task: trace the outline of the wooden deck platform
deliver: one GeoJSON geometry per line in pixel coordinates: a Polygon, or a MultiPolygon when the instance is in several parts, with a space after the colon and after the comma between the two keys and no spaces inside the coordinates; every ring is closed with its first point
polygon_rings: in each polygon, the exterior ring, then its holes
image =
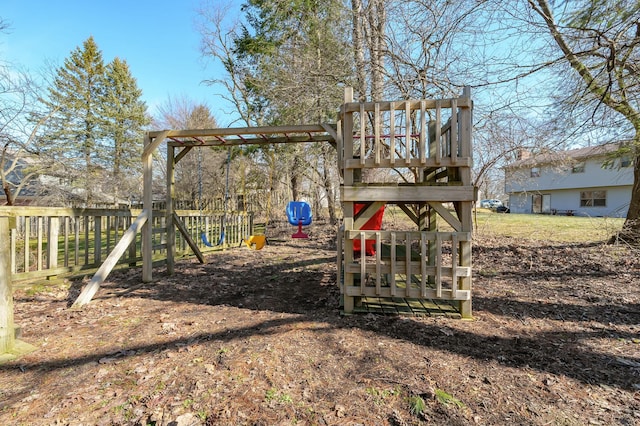
{"type": "MultiPolygon", "coordinates": [[[[358,314],[369,313],[387,315],[414,316],[427,316],[431,317],[442,316],[458,319],[462,317],[461,313],[454,302],[439,300],[410,299],[400,298],[389,298],[363,297],[361,301],[354,307],[353,314],[358,314]]],[[[342,314],[349,315],[349,313],[342,312],[342,314]]]]}
{"type": "MultiPolygon", "coordinates": [[[[359,298],[359,302],[355,304],[353,312],[348,312],[340,311],[343,315],[368,313],[388,315],[415,316],[427,316],[431,317],[444,316],[457,319],[462,318],[462,314],[458,308],[459,304],[455,301],[450,300],[420,299],[397,297],[388,298],[384,297],[364,297],[359,298]]],[[[399,276],[398,278],[399,288],[404,288],[406,284],[406,276],[403,281],[399,276]]],[[[385,278],[383,285],[388,288],[388,284],[385,278]]],[[[411,277],[414,284],[416,284],[416,277],[411,277]]],[[[359,274],[355,274],[358,281],[359,279],[359,274]]]]}

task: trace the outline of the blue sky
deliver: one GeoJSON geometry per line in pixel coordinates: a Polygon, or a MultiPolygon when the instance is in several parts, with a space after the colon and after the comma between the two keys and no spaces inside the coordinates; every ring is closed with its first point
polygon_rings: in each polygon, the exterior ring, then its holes
{"type": "Polygon", "coordinates": [[[10,25],[10,30],[0,34],[0,59],[27,70],[35,76],[50,61],[60,67],[66,58],[91,35],[102,51],[105,63],[110,62],[116,56],[126,60],[149,108],[150,114],[155,114],[157,106],[166,102],[170,98],[185,97],[195,102],[204,103],[210,107],[220,126],[226,126],[223,108],[227,109],[219,95],[223,89],[202,84],[205,79],[220,76],[220,67],[210,62],[206,64],[199,51],[201,37],[197,30],[198,10],[203,4],[203,0],[1,0],[0,17],[10,25]]]}

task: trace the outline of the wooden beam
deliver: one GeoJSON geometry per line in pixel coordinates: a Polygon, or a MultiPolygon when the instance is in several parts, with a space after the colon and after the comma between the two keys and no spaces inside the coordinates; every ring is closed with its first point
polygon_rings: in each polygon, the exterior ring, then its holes
{"type": "MultiPolygon", "coordinates": [[[[345,169],[343,164],[346,159],[352,159],[354,154],[353,137],[354,126],[353,113],[346,113],[344,110],[344,104],[353,102],[353,87],[345,87],[344,94],[344,102],[340,109],[340,121],[342,125],[341,132],[342,137],[341,141],[341,145],[338,149],[338,157],[341,161],[339,167],[343,172],[343,181],[345,186],[353,185],[355,179],[353,169],[345,169]]],[[[343,202],[343,222],[344,230],[353,230],[354,218],[354,202],[343,202]]],[[[353,242],[348,242],[343,239],[343,249],[344,253],[343,258],[345,264],[353,261],[354,257],[353,242]]],[[[345,313],[349,313],[353,312],[355,303],[354,297],[347,296],[343,291],[342,295],[343,299],[343,308],[345,313]]],[[[342,281],[342,290],[346,287],[354,285],[354,274],[346,273],[342,270],[342,276],[337,278],[342,281]]]]}
{"type": "Polygon", "coordinates": [[[49,218],[47,238],[47,269],[53,269],[57,268],[58,258],[58,245],[60,224],[60,217],[55,216],[49,218]]]}
{"type": "MultiPolygon", "coordinates": [[[[152,264],[153,256],[153,214],[152,210],[153,206],[153,190],[152,186],[153,180],[153,160],[152,153],[155,148],[151,149],[153,142],[147,133],[144,138],[144,152],[142,157],[143,175],[143,209],[146,215],[146,220],[142,229],[142,255],[143,259],[142,278],[142,282],[151,282],[153,266],[152,264]]],[[[154,140],[158,141],[162,138],[158,137],[154,140]]]]}
{"type": "Polygon", "coordinates": [[[337,126],[333,124],[327,123],[322,123],[321,125],[324,130],[335,140],[338,140],[337,126]]]}
{"type": "MultiPolygon", "coordinates": [[[[422,299],[458,300],[468,301],[471,300],[471,291],[467,290],[461,290],[455,291],[442,289],[441,297],[437,297],[435,289],[426,289],[425,296],[423,297],[419,288],[413,288],[411,289],[407,289],[405,297],[409,298],[422,299]]],[[[390,287],[383,287],[378,294],[375,287],[367,287],[363,290],[361,290],[360,286],[345,286],[345,296],[355,296],[374,297],[389,298],[393,297],[390,287]]]]}
{"type": "Polygon", "coordinates": [[[232,138],[228,137],[223,139],[202,139],[198,141],[185,140],[184,142],[168,142],[169,145],[175,146],[198,147],[224,146],[255,145],[267,145],[276,144],[299,143],[330,142],[335,143],[334,138],[326,134],[316,135],[310,135],[295,136],[291,135],[285,136],[277,136],[243,137],[232,138]]]}
{"type": "Polygon", "coordinates": [[[418,225],[418,218],[412,210],[404,203],[399,203],[398,205],[400,208],[409,218],[411,220],[417,225],[418,225]]]}
{"type": "MultiPolygon", "coordinates": [[[[173,165],[177,164],[185,155],[193,149],[193,146],[185,146],[175,157],[173,161],[173,165]]],[[[176,146],[172,144],[168,144],[170,148],[174,148],[176,146]]]]}
{"type": "Polygon", "coordinates": [[[149,138],[154,138],[161,137],[165,138],[170,137],[178,138],[183,137],[209,137],[222,136],[245,135],[254,135],[259,137],[260,135],[289,134],[323,133],[327,132],[326,128],[321,124],[315,125],[302,125],[280,126],[264,126],[250,127],[228,128],[201,129],[179,130],[170,130],[154,131],[148,132],[149,138]]]}
{"type": "MultiPolygon", "coordinates": [[[[470,108],[472,103],[470,98],[448,98],[450,99],[432,100],[424,100],[425,109],[436,109],[436,102],[440,101],[440,108],[450,108],[452,104],[452,101],[457,101],[457,107],[462,108],[470,108]]],[[[348,113],[356,112],[360,111],[360,105],[364,105],[364,111],[367,112],[374,111],[376,102],[366,102],[362,103],[358,102],[343,103],[343,112],[348,113]]],[[[400,103],[399,101],[395,106],[397,109],[399,104],[401,109],[405,109],[405,102],[407,102],[411,110],[417,110],[421,109],[421,104],[423,100],[408,100],[400,103]]],[[[387,111],[391,110],[391,102],[387,101],[379,102],[380,108],[387,111]]]]}
{"type": "Polygon", "coordinates": [[[176,226],[187,242],[189,246],[200,262],[201,263],[206,263],[203,255],[199,248],[192,238],[184,224],[178,215],[174,213],[173,216],[173,222],[176,226]]]}
{"type": "Polygon", "coordinates": [[[442,203],[438,202],[429,202],[429,205],[456,231],[458,232],[462,231],[462,224],[449,210],[444,207],[442,203]]]}
{"type": "MultiPolygon", "coordinates": [[[[174,275],[174,267],[176,251],[175,244],[176,239],[175,228],[173,224],[174,207],[173,203],[175,187],[175,165],[178,160],[174,158],[175,152],[175,148],[171,146],[167,146],[166,171],[166,188],[165,211],[166,236],[167,246],[167,275],[174,275]]],[[[178,155],[185,154],[191,148],[185,148],[178,155]]]]}
{"type": "Polygon", "coordinates": [[[359,238],[363,235],[365,239],[374,239],[377,232],[380,233],[380,237],[385,240],[391,240],[392,234],[396,234],[400,235],[400,239],[408,238],[412,240],[417,240],[421,239],[424,233],[426,239],[430,240],[434,240],[439,233],[441,239],[446,240],[451,240],[453,234],[456,234],[456,237],[459,242],[466,241],[471,241],[471,232],[449,232],[441,231],[443,232],[411,231],[387,231],[365,230],[344,230],[345,239],[354,239],[359,238]]]}
{"type": "Polygon", "coordinates": [[[147,222],[148,216],[147,211],[143,210],[140,214],[124,234],[120,240],[116,245],[105,261],[82,291],[74,303],[72,307],[80,307],[90,302],[93,297],[98,290],[100,286],[108,276],[129,246],[134,240],[141,227],[147,222]]]}
{"type": "MultiPolygon", "coordinates": [[[[455,164],[450,157],[446,157],[439,160],[436,158],[428,158],[424,159],[424,163],[418,158],[412,158],[400,166],[403,167],[423,167],[430,168],[453,167],[472,167],[472,161],[471,157],[458,157],[455,164]]],[[[371,168],[391,168],[397,166],[397,163],[391,161],[391,158],[381,158],[379,164],[375,164],[374,158],[367,158],[362,163],[359,159],[347,160],[345,162],[345,168],[350,169],[356,169],[364,167],[371,168]]]]}
{"type": "Polygon", "coordinates": [[[119,210],[96,208],[72,208],[50,207],[24,206],[14,207],[0,206],[0,216],[6,216],[11,218],[15,221],[14,217],[25,216],[56,216],[60,217],[69,216],[69,217],[80,216],[92,217],[99,216],[111,216],[130,217],[132,213],[136,215],[140,213],[141,209],[123,209],[119,210]]]}
{"type": "Polygon", "coordinates": [[[159,146],[169,135],[169,131],[165,130],[160,132],[153,132],[155,134],[151,135],[152,132],[148,132],[144,138],[148,138],[149,142],[145,144],[142,156],[143,161],[148,157],[152,155],[153,153],[159,146]]]}
{"type": "Polygon", "coordinates": [[[11,361],[22,355],[35,351],[36,347],[20,340],[16,338],[16,328],[14,322],[14,313],[11,262],[10,245],[10,232],[9,217],[0,217],[0,363],[11,361]]]}
{"type": "Polygon", "coordinates": [[[473,201],[474,193],[474,187],[454,186],[422,186],[418,185],[410,186],[378,186],[371,185],[367,186],[345,186],[341,188],[341,199],[345,202],[363,202],[383,200],[387,202],[411,202],[432,201],[441,202],[464,201],[473,201]]]}

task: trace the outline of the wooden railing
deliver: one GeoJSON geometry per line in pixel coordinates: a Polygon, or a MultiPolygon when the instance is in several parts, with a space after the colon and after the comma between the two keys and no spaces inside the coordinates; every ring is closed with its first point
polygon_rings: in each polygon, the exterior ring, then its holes
{"type": "Polygon", "coordinates": [[[372,257],[362,256],[344,264],[345,272],[358,275],[352,286],[348,286],[342,291],[349,296],[394,297],[463,300],[470,300],[470,290],[461,288],[459,278],[471,277],[471,265],[461,266],[459,259],[464,256],[464,247],[458,243],[471,241],[471,232],[365,231],[344,231],[345,237],[350,240],[358,239],[364,248],[367,240],[374,241],[375,253],[372,257]]]}
{"type": "MultiPolygon", "coordinates": [[[[0,216],[10,217],[10,270],[13,282],[28,282],[38,279],[51,279],[56,277],[89,274],[97,270],[141,211],[137,209],[104,209],[21,207],[0,207],[0,216]]],[[[237,246],[243,238],[251,234],[253,215],[244,213],[177,210],[177,214],[183,222],[191,237],[204,253],[230,246],[237,246]],[[214,247],[207,247],[200,236],[202,232],[214,247]],[[224,245],[218,245],[223,227],[225,235],[224,245]]],[[[163,263],[166,258],[167,239],[165,211],[153,211],[153,253],[154,263],[163,263]]],[[[142,264],[141,238],[138,234],[118,262],[119,267],[129,267],[142,264]]],[[[191,252],[183,236],[177,232],[176,247],[178,256],[189,256],[191,252]]]]}
{"type": "Polygon", "coordinates": [[[465,135],[467,123],[460,122],[460,110],[469,109],[471,105],[470,99],[463,98],[437,100],[413,100],[390,102],[347,103],[343,105],[342,118],[347,126],[344,137],[350,139],[345,143],[344,166],[348,169],[368,168],[419,167],[471,166],[471,153],[470,138],[465,135]]]}

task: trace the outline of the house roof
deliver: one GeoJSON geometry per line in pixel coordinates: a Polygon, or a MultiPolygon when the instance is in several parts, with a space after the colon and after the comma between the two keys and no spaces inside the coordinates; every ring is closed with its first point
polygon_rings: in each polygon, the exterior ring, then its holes
{"type": "Polygon", "coordinates": [[[534,155],[530,157],[518,160],[505,166],[505,168],[512,168],[529,167],[537,165],[554,163],[567,162],[602,156],[615,152],[621,147],[621,142],[586,147],[565,151],[547,152],[534,155]]]}

